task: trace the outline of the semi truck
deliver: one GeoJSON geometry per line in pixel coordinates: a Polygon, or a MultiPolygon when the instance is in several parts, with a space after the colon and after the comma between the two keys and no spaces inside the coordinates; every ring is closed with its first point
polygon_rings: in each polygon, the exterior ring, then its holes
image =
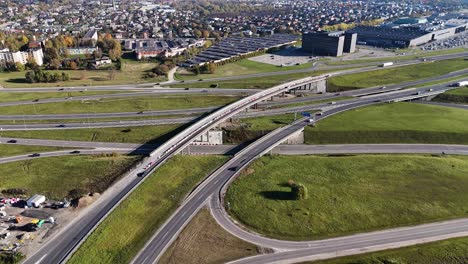
{"type": "Polygon", "coordinates": [[[391,62],[386,62],[382,64],[381,63],[380,67],[386,67],[391,66],[395,63],[391,62]]]}

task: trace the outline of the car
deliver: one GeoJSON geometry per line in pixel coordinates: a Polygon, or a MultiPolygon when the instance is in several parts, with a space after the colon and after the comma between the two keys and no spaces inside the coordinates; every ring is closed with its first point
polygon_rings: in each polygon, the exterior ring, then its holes
{"type": "Polygon", "coordinates": [[[78,150],[73,150],[75,151],[71,151],[70,154],[78,154],[81,152],[78,150]]]}
{"type": "Polygon", "coordinates": [[[189,90],[189,88],[184,88],[184,90],[189,90]]]}
{"type": "Polygon", "coordinates": [[[333,105],[337,103],[335,101],[331,101],[329,104],[333,105]]]}
{"type": "Polygon", "coordinates": [[[62,124],[56,126],[62,128],[65,127],[67,126],[63,124],[62,124]]]}
{"type": "Polygon", "coordinates": [[[17,140],[10,140],[8,141],[6,142],[8,143],[17,143],[17,140]]]}
{"type": "Polygon", "coordinates": [[[60,88],[59,91],[63,91],[64,89],[65,88],[60,88]]]}
{"type": "Polygon", "coordinates": [[[323,112],[320,112],[316,113],[317,116],[319,116],[323,115],[323,112]]]}
{"type": "Polygon", "coordinates": [[[426,91],[432,92],[433,91],[432,87],[431,89],[429,89],[426,91]]]}
{"type": "Polygon", "coordinates": [[[209,91],[205,89],[200,92],[206,93],[209,91]]]}
{"type": "Polygon", "coordinates": [[[137,112],[137,114],[143,114],[144,112],[145,111],[141,111],[137,112]]]}
{"type": "Polygon", "coordinates": [[[33,100],[33,102],[38,102],[39,100],[40,99],[37,99],[33,100]]]}
{"type": "Polygon", "coordinates": [[[336,93],[335,96],[337,96],[341,95],[341,93],[336,93]]]}
{"type": "Polygon", "coordinates": [[[203,79],[199,79],[198,81],[203,81],[203,79]]]}
{"type": "Polygon", "coordinates": [[[31,157],[39,157],[40,155],[40,153],[34,153],[29,156],[31,157]]]}
{"type": "Polygon", "coordinates": [[[184,83],[186,81],[182,80],[181,79],[180,83],[184,83]]]}
{"type": "Polygon", "coordinates": [[[386,89],[386,86],[383,86],[379,89],[386,89]]]}

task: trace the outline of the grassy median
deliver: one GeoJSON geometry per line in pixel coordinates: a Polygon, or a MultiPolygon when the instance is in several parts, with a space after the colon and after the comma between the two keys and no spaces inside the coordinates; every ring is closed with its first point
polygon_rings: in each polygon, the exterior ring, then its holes
{"type": "Polygon", "coordinates": [[[198,213],[184,229],[178,237],[162,256],[158,263],[163,264],[176,264],[180,263],[189,264],[200,264],[198,263],[210,264],[225,263],[239,258],[251,256],[257,254],[261,250],[254,245],[244,241],[232,235],[219,226],[216,221],[211,215],[208,209],[204,208],[198,213]]]}
{"type": "Polygon", "coordinates": [[[361,143],[422,143],[445,144],[468,144],[468,110],[440,106],[406,103],[392,103],[360,108],[335,115],[318,122],[316,127],[307,127],[305,131],[305,140],[307,144],[338,144],[361,143]]]}
{"type": "Polygon", "coordinates": [[[58,157],[38,158],[31,160],[22,161],[0,164],[0,170],[2,173],[0,176],[0,190],[4,191],[10,189],[22,189],[26,191],[25,195],[31,195],[37,193],[45,194],[49,198],[61,199],[65,197],[71,197],[75,193],[103,192],[116,179],[134,163],[140,158],[137,156],[127,156],[89,155],[87,156],[70,156],[58,157]]]}
{"type": "Polygon", "coordinates": [[[88,96],[97,95],[110,94],[121,93],[123,92],[101,91],[74,91],[72,92],[65,91],[61,92],[33,92],[35,93],[27,92],[0,92],[0,102],[8,102],[28,100],[34,100],[54,98],[61,98],[81,96],[88,96]]]}
{"type": "Polygon", "coordinates": [[[183,129],[185,125],[172,124],[170,125],[140,126],[132,127],[100,128],[67,129],[49,130],[38,130],[16,131],[4,131],[0,132],[0,135],[5,137],[28,138],[35,138],[57,140],[71,140],[82,141],[105,142],[128,143],[160,143],[168,139],[183,129]]]}
{"type": "Polygon", "coordinates": [[[226,202],[230,203],[229,211],[235,218],[254,231],[275,238],[297,240],[307,240],[389,228],[468,216],[468,193],[465,188],[468,184],[468,157],[452,156],[382,155],[367,155],[345,156],[270,156],[259,159],[243,173],[241,177],[232,184],[227,193],[226,202]],[[287,184],[289,180],[305,185],[309,194],[305,200],[292,200],[291,189],[287,184]]]}
{"type": "Polygon", "coordinates": [[[428,62],[414,65],[391,68],[351,74],[333,77],[328,80],[327,87],[327,91],[331,92],[358,89],[383,85],[394,84],[447,74],[451,72],[468,68],[468,61],[462,58],[460,59],[456,59],[432,62],[428,62]]]}
{"type": "Polygon", "coordinates": [[[340,258],[325,261],[309,262],[316,264],[394,264],[403,264],[407,263],[416,264],[438,264],[459,264],[468,263],[468,238],[456,238],[443,241],[440,241],[427,244],[419,245],[398,249],[360,255],[340,258]]]}
{"type": "Polygon", "coordinates": [[[0,147],[0,157],[5,157],[19,155],[32,153],[53,151],[62,150],[66,149],[67,148],[57,147],[42,146],[14,145],[9,145],[1,144],[0,147]]]}
{"type": "Polygon", "coordinates": [[[179,155],[172,159],[151,175],[126,199],[112,212],[88,238],[67,263],[71,264],[98,263],[104,264],[129,263],[152,235],[177,207],[190,190],[211,171],[226,161],[226,157],[216,156],[183,156],[179,155]]]}
{"type": "Polygon", "coordinates": [[[181,96],[163,96],[153,97],[149,96],[129,98],[111,98],[95,100],[77,101],[37,104],[10,106],[6,106],[0,107],[1,113],[5,115],[31,114],[85,114],[102,113],[125,112],[134,112],[154,110],[169,110],[195,108],[227,105],[241,98],[237,96],[194,95],[185,95],[181,96]]]}

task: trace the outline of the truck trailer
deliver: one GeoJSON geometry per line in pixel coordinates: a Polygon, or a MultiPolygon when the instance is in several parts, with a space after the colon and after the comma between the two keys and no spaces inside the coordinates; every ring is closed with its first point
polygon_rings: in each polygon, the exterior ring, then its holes
{"type": "Polygon", "coordinates": [[[394,63],[392,62],[386,62],[382,64],[381,63],[380,67],[386,67],[394,65],[394,63]]]}

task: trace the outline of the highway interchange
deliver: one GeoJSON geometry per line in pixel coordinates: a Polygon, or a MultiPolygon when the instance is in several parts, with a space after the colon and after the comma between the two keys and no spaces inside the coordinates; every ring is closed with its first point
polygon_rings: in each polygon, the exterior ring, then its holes
{"type": "MultiPolygon", "coordinates": [[[[135,188],[141,183],[144,177],[136,177],[148,163],[152,164],[147,174],[156,169],[173,155],[185,151],[195,137],[225,120],[234,116],[248,117],[286,113],[309,110],[321,110],[324,114],[315,116],[317,122],[331,115],[359,107],[385,102],[389,102],[410,97],[416,99],[443,92],[451,88],[445,83],[416,89],[400,90],[407,87],[441,79],[430,78],[411,83],[388,86],[383,90],[379,87],[357,91],[342,92],[339,96],[356,96],[356,98],[336,102],[332,104],[326,103],[281,109],[271,109],[264,111],[253,111],[245,113],[244,109],[261,102],[275,95],[294,88],[295,80],[291,85],[285,84],[258,92],[226,107],[219,108],[192,109],[192,114],[203,113],[213,111],[209,115],[193,121],[193,117],[166,119],[110,122],[76,123],[67,123],[62,127],[56,127],[62,124],[41,124],[1,125],[3,130],[56,129],[87,127],[104,127],[157,124],[152,122],[175,122],[184,123],[192,121],[192,125],[169,141],[152,151],[153,145],[143,147],[138,144],[127,144],[57,141],[46,141],[34,139],[16,139],[18,144],[49,145],[77,148],[90,148],[79,150],[81,154],[90,154],[98,152],[117,152],[128,153],[138,148],[143,152],[149,151],[152,155],[125,176],[101,196],[99,203],[90,206],[77,218],[68,224],[63,230],[67,230],[51,237],[38,252],[28,257],[24,263],[59,263],[66,260],[103,219],[135,188]]],[[[310,123],[303,118],[291,125],[275,130],[241,150],[225,164],[209,176],[191,194],[177,210],[158,231],[135,258],[133,263],[154,263],[201,207],[209,201],[213,208],[219,208],[222,191],[235,177],[241,169],[247,166],[256,158],[269,151],[286,154],[369,153],[427,153],[467,154],[466,146],[422,145],[386,145],[276,146],[292,134],[301,130],[310,123]]],[[[260,256],[238,261],[238,263],[272,263],[277,260],[286,263],[314,259],[320,254],[348,250],[359,250],[370,247],[359,236],[344,246],[331,240],[328,246],[310,248],[292,246],[289,251],[260,256]]],[[[413,238],[428,239],[449,234],[468,232],[467,223],[460,221],[441,227],[441,231],[425,232],[423,227],[412,227],[409,232],[414,232],[413,238]]],[[[409,239],[391,231],[375,235],[375,244],[406,243],[409,239]]],[[[233,146],[219,146],[210,149],[206,146],[189,146],[192,153],[225,153],[233,150],[233,146]]],[[[216,220],[227,230],[235,235],[241,236],[228,228],[230,222],[223,225],[221,218],[227,219],[225,213],[218,217],[214,212],[216,220]]],[[[181,88],[177,93],[211,93],[213,89],[186,90],[181,88]]],[[[73,150],[44,153],[41,157],[60,155],[71,155],[73,150]]],[[[0,163],[32,158],[24,154],[7,160],[0,159],[0,163]]],[[[328,99],[338,96],[325,94],[313,97],[310,101],[328,99]]],[[[112,89],[132,90],[147,89],[128,86],[121,86],[112,89]]],[[[40,119],[57,119],[57,115],[43,115],[40,119]]],[[[167,115],[161,111],[151,111],[149,115],[167,115]]],[[[459,76],[468,72],[461,71],[444,78],[459,76]]],[[[229,91],[225,90],[227,94],[239,93],[250,94],[236,90],[229,91]]],[[[135,113],[109,113],[119,115],[135,116],[135,113]]],[[[11,116],[2,115],[0,120],[10,120],[11,116]]],[[[80,100],[76,97],[69,99],[59,98],[55,100],[80,100]]],[[[1,138],[2,144],[14,138],[1,138]]],[[[106,90],[106,87],[97,87],[96,90],[106,90]]],[[[124,96],[129,96],[144,92],[136,92],[124,96]]],[[[172,112],[178,114],[186,109],[172,112]]],[[[220,80],[231,80],[230,76],[220,80]]],[[[75,118],[63,116],[59,119],[75,118]]],[[[263,104],[272,106],[271,101],[263,104]]],[[[162,94],[167,89],[159,89],[162,94]]],[[[24,101],[18,104],[32,103],[24,101]]],[[[34,119],[34,115],[26,118],[34,119]]]]}

